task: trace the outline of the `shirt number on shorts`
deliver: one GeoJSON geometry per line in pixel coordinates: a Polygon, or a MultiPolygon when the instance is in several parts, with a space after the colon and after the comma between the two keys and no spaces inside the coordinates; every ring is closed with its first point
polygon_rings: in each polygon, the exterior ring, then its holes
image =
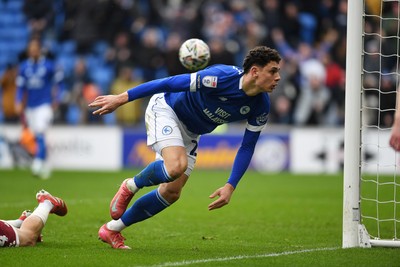
{"type": "Polygon", "coordinates": [[[192,140],[190,141],[194,144],[194,148],[190,151],[190,155],[197,157],[195,156],[197,156],[197,152],[196,152],[198,147],[198,143],[197,140],[192,140]]]}

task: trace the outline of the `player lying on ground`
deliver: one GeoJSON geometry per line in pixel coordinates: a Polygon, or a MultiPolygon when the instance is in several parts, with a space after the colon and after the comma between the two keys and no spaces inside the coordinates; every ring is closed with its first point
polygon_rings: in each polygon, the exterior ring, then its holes
{"type": "Polygon", "coordinates": [[[220,65],[214,65],[200,71],[189,74],[184,74],[147,82],[118,95],[111,95],[99,96],[88,106],[99,108],[92,113],[102,115],[112,112],[120,106],[128,102],[140,98],[153,95],[147,107],[145,118],[148,139],[147,143],[156,153],[156,160],[134,177],[124,180],[110,204],[110,213],[113,220],[103,225],[99,231],[99,238],[113,247],[125,249],[129,247],[124,244],[124,238],[120,232],[126,227],[149,218],[160,212],[178,200],[182,189],[189,177],[194,167],[196,159],[196,153],[200,136],[211,132],[219,125],[232,122],[246,120],[247,124],[241,146],[238,151],[233,165],[231,174],[226,184],[211,194],[210,198],[220,197],[208,206],[209,210],[217,209],[229,203],[232,193],[248,167],[261,131],[266,124],[270,107],[269,95],[276,87],[280,79],[279,70],[280,56],[276,50],[263,46],[259,46],[249,51],[244,60],[242,68],[236,66],[220,65]],[[136,192],[141,188],[155,185],[160,186],[156,189],[136,200],[134,204],[127,210],[127,206],[136,192]]]}
{"type": "Polygon", "coordinates": [[[41,189],[36,195],[36,198],[39,204],[37,208],[32,212],[25,210],[17,220],[0,220],[0,247],[15,247],[34,246],[36,242],[41,241],[41,233],[46,223],[49,214],[53,213],[59,216],[65,216],[67,213],[67,207],[65,203],[62,199],[53,196],[49,193],[41,189]]]}

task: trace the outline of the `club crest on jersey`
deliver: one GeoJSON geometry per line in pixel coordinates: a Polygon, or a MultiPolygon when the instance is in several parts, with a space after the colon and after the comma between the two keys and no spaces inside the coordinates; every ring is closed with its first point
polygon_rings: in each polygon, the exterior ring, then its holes
{"type": "Polygon", "coordinates": [[[243,116],[244,115],[250,112],[250,107],[248,106],[243,106],[240,108],[240,112],[243,116]]]}
{"type": "Polygon", "coordinates": [[[6,243],[8,240],[7,236],[3,235],[1,236],[0,237],[0,247],[4,247],[6,243]]]}
{"type": "Polygon", "coordinates": [[[165,135],[170,135],[172,132],[173,131],[171,126],[164,126],[162,130],[162,134],[165,135]]]}
{"type": "Polygon", "coordinates": [[[196,81],[197,79],[196,84],[197,88],[201,88],[201,84],[200,79],[201,78],[200,75],[197,75],[196,81]]]}
{"type": "Polygon", "coordinates": [[[203,85],[207,87],[214,88],[218,87],[217,86],[217,82],[218,78],[217,76],[205,76],[202,80],[203,85]]]}
{"type": "Polygon", "coordinates": [[[257,117],[256,118],[256,122],[258,125],[262,125],[266,124],[268,118],[268,114],[267,113],[263,113],[263,114],[257,117]]]}

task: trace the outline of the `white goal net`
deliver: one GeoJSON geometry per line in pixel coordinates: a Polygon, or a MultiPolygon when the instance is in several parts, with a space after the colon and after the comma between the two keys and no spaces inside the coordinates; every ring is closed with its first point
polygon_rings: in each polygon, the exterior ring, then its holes
{"type": "Polygon", "coordinates": [[[400,46],[400,0],[393,0],[371,1],[348,1],[350,16],[359,14],[359,18],[348,18],[347,46],[346,95],[345,152],[344,184],[343,247],[400,246],[400,175],[398,171],[400,164],[400,158],[389,145],[389,140],[396,104],[396,92],[400,82],[399,76],[400,58],[399,50],[400,46]],[[361,73],[348,69],[360,67],[361,73]]]}
{"type": "Polygon", "coordinates": [[[361,223],[364,224],[373,245],[384,244],[378,240],[400,240],[400,178],[397,174],[396,164],[398,160],[394,152],[389,145],[388,141],[396,105],[396,90],[399,84],[399,54],[400,22],[399,17],[400,11],[399,0],[368,1],[364,2],[363,27],[363,48],[362,95],[361,146],[361,189],[360,193],[361,205],[361,223]],[[377,158],[369,158],[369,155],[377,155],[377,158]]]}

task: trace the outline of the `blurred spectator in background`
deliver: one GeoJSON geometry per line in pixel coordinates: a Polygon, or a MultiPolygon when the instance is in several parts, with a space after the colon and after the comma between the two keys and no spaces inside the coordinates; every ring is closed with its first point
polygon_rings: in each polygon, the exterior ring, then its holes
{"type": "Polygon", "coordinates": [[[272,33],[272,38],[279,52],[283,55],[286,60],[293,61],[298,64],[301,69],[304,69],[303,63],[307,62],[308,60],[313,59],[321,60],[326,53],[330,53],[337,40],[338,36],[337,32],[334,30],[329,31],[323,36],[321,41],[318,46],[314,46],[306,42],[300,41],[297,46],[292,47],[287,40],[283,32],[279,29],[275,29],[272,33]]]}
{"type": "Polygon", "coordinates": [[[0,85],[2,96],[2,113],[4,118],[4,122],[9,123],[13,123],[18,121],[19,117],[15,107],[16,83],[16,79],[18,71],[16,65],[9,64],[7,67],[0,80],[0,85]]]}
{"type": "Polygon", "coordinates": [[[179,50],[184,40],[183,41],[182,36],[175,32],[171,32],[167,37],[165,51],[165,61],[166,69],[169,75],[175,75],[185,73],[189,71],[185,68],[183,66],[180,62],[179,57],[179,50]]]}
{"type": "Polygon", "coordinates": [[[68,19],[71,26],[71,35],[72,39],[76,41],[77,45],[77,53],[82,55],[91,51],[92,47],[95,42],[99,37],[99,19],[101,14],[100,9],[99,1],[87,0],[82,0],[78,1],[72,0],[66,0],[67,4],[73,8],[74,12],[71,12],[72,17],[68,19]]]}
{"type": "Polygon", "coordinates": [[[203,16],[206,18],[203,25],[202,30],[202,34],[204,38],[208,40],[214,38],[220,38],[224,40],[234,39],[237,28],[235,27],[233,14],[224,9],[223,2],[206,1],[202,8],[203,16]]]}
{"type": "MultiPolygon", "coordinates": [[[[323,1],[319,1],[319,6],[314,8],[315,13],[313,14],[317,17],[318,23],[317,34],[321,32],[324,32],[329,29],[335,28],[335,17],[337,13],[338,5],[338,1],[334,0],[321,0],[323,1]]],[[[307,1],[311,5],[315,5],[315,1],[307,1]]],[[[347,15],[346,18],[347,20],[347,15]]]]}
{"type": "Polygon", "coordinates": [[[362,118],[364,125],[377,125],[378,121],[377,119],[378,113],[379,97],[375,93],[379,85],[378,80],[373,74],[368,73],[364,76],[363,83],[364,92],[362,96],[363,105],[362,118]]]}
{"type": "Polygon", "coordinates": [[[382,3],[383,7],[383,15],[386,19],[382,20],[382,26],[380,29],[375,25],[379,25],[379,21],[375,21],[375,23],[371,23],[377,28],[374,32],[379,32],[382,36],[380,46],[380,53],[386,56],[381,56],[380,61],[381,59],[382,64],[381,69],[384,72],[398,72],[397,66],[399,59],[399,23],[398,23],[400,11],[400,5],[398,1],[394,1],[392,2],[382,3]]]}
{"type": "Polygon", "coordinates": [[[325,34],[321,34],[319,44],[315,45],[305,42],[300,39],[297,46],[292,47],[286,38],[284,32],[279,29],[272,30],[272,39],[280,52],[286,60],[288,66],[295,66],[299,69],[297,82],[299,87],[299,96],[296,100],[294,114],[294,123],[298,125],[339,125],[343,123],[344,109],[344,89],[343,85],[344,79],[344,72],[340,66],[329,56],[339,37],[338,31],[332,29],[328,29],[325,34]],[[331,88],[327,87],[328,81],[331,88]],[[333,97],[333,101],[329,100],[333,97]]]}
{"type": "Polygon", "coordinates": [[[234,65],[235,63],[235,59],[233,53],[230,52],[227,48],[225,43],[222,39],[218,38],[212,38],[208,43],[210,50],[211,57],[210,60],[209,65],[218,64],[234,65]]]}
{"type": "Polygon", "coordinates": [[[129,29],[129,24],[131,23],[130,12],[132,8],[135,1],[129,0],[116,0],[98,1],[98,6],[101,6],[99,13],[98,23],[99,31],[99,37],[109,43],[112,44],[116,37],[121,31],[125,31],[129,29]]]}
{"type": "Polygon", "coordinates": [[[29,128],[35,136],[37,146],[37,150],[31,168],[33,174],[42,178],[48,178],[50,174],[50,169],[47,163],[47,147],[45,137],[45,133],[53,119],[53,109],[57,104],[57,96],[53,90],[56,84],[58,90],[63,90],[62,86],[63,75],[61,71],[57,69],[53,61],[45,57],[42,53],[41,48],[41,44],[39,39],[33,39],[29,42],[27,50],[28,58],[20,64],[17,82],[16,109],[17,113],[21,115],[24,110],[24,115],[29,128]]]}
{"type": "MultiPolygon", "coordinates": [[[[142,104],[142,99],[139,99],[139,101],[135,101],[123,106],[115,112],[117,122],[124,126],[132,126],[140,122],[144,115],[142,104]]],[[[135,87],[144,82],[140,79],[134,77],[134,72],[131,66],[124,66],[119,69],[118,76],[112,84],[111,89],[111,94],[117,95],[122,93],[126,91],[127,89],[135,87]]]]}
{"type": "Polygon", "coordinates": [[[347,30],[347,20],[348,4],[348,0],[339,0],[338,6],[335,17],[334,24],[335,29],[339,32],[340,35],[345,36],[346,36],[347,30]]]}
{"type": "Polygon", "coordinates": [[[255,46],[259,45],[262,39],[264,39],[266,32],[265,27],[261,26],[258,22],[261,18],[257,4],[255,1],[235,0],[233,1],[228,1],[229,9],[228,13],[232,14],[232,26],[236,33],[230,37],[235,40],[239,43],[240,49],[241,54],[255,46]]]}
{"type": "Polygon", "coordinates": [[[381,83],[380,88],[381,92],[379,99],[379,109],[380,109],[378,121],[378,126],[382,128],[389,128],[392,126],[394,118],[394,111],[393,107],[396,107],[396,97],[394,97],[396,94],[396,77],[399,74],[393,74],[383,73],[381,77],[381,83]]]}
{"type": "Polygon", "coordinates": [[[51,27],[54,18],[53,1],[51,0],[24,0],[23,11],[28,21],[29,26],[31,30],[31,34],[34,36],[41,36],[45,34],[47,29],[51,27]]]}
{"type": "MultiPolygon", "coordinates": [[[[191,37],[197,37],[201,36],[201,27],[198,26],[203,24],[201,13],[198,12],[204,1],[181,1],[180,3],[173,1],[152,1],[157,11],[159,17],[163,20],[160,26],[166,30],[170,33],[174,33],[178,34],[181,38],[186,40],[191,37]]],[[[154,26],[153,24],[149,23],[150,25],[154,26]]]]}
{"type": "Polygon", "coordinates": [[[331,95],[329,89],[325,85],[326,74],[322,63],[315,59],[309,60],[303,65],[303,74],[306,79],[304,83],[301,84],[299,98],[294,111],[294,121],[296,125],[322,125],[326,123],[326,118],[325,118],[331,95]]]}
{"type": "Polygon", "coordinates": [[[261,11],[263,15],[262,24],[266,29],[267,33],[265,39],[262,41],[268,46],[274,46],[271,36],[271,32],[275,29],[280,27],[280,23],[282,14],[281,13],[279,9],[279,4],[278,0],[263,0],[261,4],[261,11]]]}
{"type": "Polygon", "coordinates": [[[301,41],[301,25],[299,19],[299,8],[295,1],[285,1],[285,4],[283,6],[283,11],[280,23],[280,28],[282,31],[282,36],[286,39],[289,46],[293,47],[297,47],[301,41]]]}
{"type": "Polygon", "coordinates": [[[276,28],[271,32],[271,36],[275,46],[285,60],[292,62],[296,64],[300,65],[307,60],[313,57],[313,49],[309,44],[302,42],[293,47],[286,39],[284,32],[280,29],[276,28]]]}
{"type": "Polygon", "coordinates": [[[72,76],[66,81],[68,86],[68,90],[65,94],[61,105],[60,106],[60,110],[62,114],[62,118],[70,124],[76,124],[80,123],[83,124],[88,121],[88,113],[87,102],[83,96],[84,94],[84,88],[92,82],[87,69],[87,64],[84,58],[81,57],[76,60],[73,71],[72,76]]]}
{"type": "MultiPolygon", "coordinates": [[[[346,54],[347,0],[290,0],[286,1],[272,0],[265,0],[145,1],[123,0],[13,0],[12,3],[19,3],[20,14],[16,9],[1,9],[7,17],[15,17],[0,29],[0,35],[15,37],[0,40],[0,73],[5,72],[7,62],[16,62],[15,58],[25,46],[29,37],[37,36],[54,54],[54,60],[62,65],[68,79],[72,74],[76,58],[80,57],[85,58],[87,71],[92,81],[88,88],[100,88],[101,93],[108,93],[113,80],[123,66],[130,65],[142,76],[145,81],[188,72],[180,64],[177,57],[179,46],[188,38],[200,38],[210,45],[211,59],[210,65],[219,63],[240,65],[245,52],[250,46],[265,45],[276,48],[283,57],[285,64],[282,73],[288,72],[288,85],[282,87],[287,89],[276,102],[276,111],[280,110],[284,115],[280,116],[272,110],[270,123],[287,123],[293,120],[293,111],[297,101],[297,91],[307,86],[307,81],[300,71],[307,60],[316,59],[322,62],[326,69],[326,84],[332,96],[327,113],[329,124],[338,125],[343,124],[344,105],[344,82],[334,83],[340,80],[338,73],[346,68],[346,54]]],[[[393,72],[397,61],[397,50],[397,17],[399,6],[398,1],[388,1],[366,0],[366,10],[368,14],[378,15],[383,11],[383,19],[381,30],[378,16],[366,16],[364,39],[367,51],[376,51],[375,36],[385,36],[380,39],[381,47],[379,52],[387,56],[381,57],[382,72],[393,72]]],[[[93,122],[92,117],[85,120],[78,119],[79,104],[66,97],[59,114],[59,122],[76,123],[93,122]]],[[[365,53],[365,67],[367,71],[376,70],[377,57],[370,53],[365,53]]],[[[377,94],[370,90],[365,93],[371,107],[378,104],[377,94]]],[[[366,83],[371,85],[372,80],[380,77],[368,77],[366,83]]],[[[96,90],[90,90],[88,95],[92,95],[96,90]]],[[[377,114],[375,114],[372,118],[377,122],[377,114]]],[[[72,92],[73,88],[68,88],[68,92],[72,92]]]]}
{"type": "Polygon", "coordinates": [[[115,73],[119,73],[121,67],[127,65],[133,65],[134,63],[134,59],[132,47],[129,34],[126,32],[121,32],[117,33],[113,42],[113,45],[108,49],[106,53],[106,57],[108,61],[114,62],[115,68],[115,73]]]}
{"type": "Polygon", "coordinates": [[[283,59],[281,62],[281,80],[273,94],[270,94],[271,103],[270,120],[278,124],[293,124],[293,118],[294,106],[298,97],[299,91],[298,84],[296,80],[298,76],[298,69],[297,65],[290,61],[286,62],[283,59]]]}
{"type": "Polygon", "coordinates": [[[162,34],[159,28],[154,27],[150,27],[145,29],[141,38],[140,43],[140,52],[135,53],[135,57],[137,61],[143,72],[143,77],[145,81],[147,81],[167,76],[166,75],[165,62],[165,56],[162,49],[164,43],[162,34]]]}
{"type": "Polygon", "coordinates": [[[379,41],[375,38],[368,38],[365,43],[365,53],[363,63],[363,69],[367,72],[364,76],[363,82],[364,90],[363,97],[364,103],[363,107],[364,107],[363,113],[364,117],[364,123],[367,125],[378,125],[379,97],[379,90],[378,92],[380,75],[379,74],[381,63],[379,53],[379,41]]]}
{"type": "MultiPolygon", "coordinates": [[[[94,100],[95,98],[101,94],[101,90],[97,84],[93,82],[92,82],[85,84],[82,89],[82,97],[83,101],[80,101],[87,104],[94,100]]],[[[87,107],[82,107],[81,112],[81,121],[85,123],[97,123],[101,122],[101,120],[90,112],[87,107]]]]}
{"type": "Polygon", "coordinates": [[[340,67],[337,63],[332,60],[332,56],[327,52],[322,58],[322,62],[324,65],[326,72],[326,87],[330,90],[331,94],[331,101],[329,106],[328,117],[328,124],[335,126],[336,125],[344,125],[344,119],[345,97],[345,70],[340,67]]]}

